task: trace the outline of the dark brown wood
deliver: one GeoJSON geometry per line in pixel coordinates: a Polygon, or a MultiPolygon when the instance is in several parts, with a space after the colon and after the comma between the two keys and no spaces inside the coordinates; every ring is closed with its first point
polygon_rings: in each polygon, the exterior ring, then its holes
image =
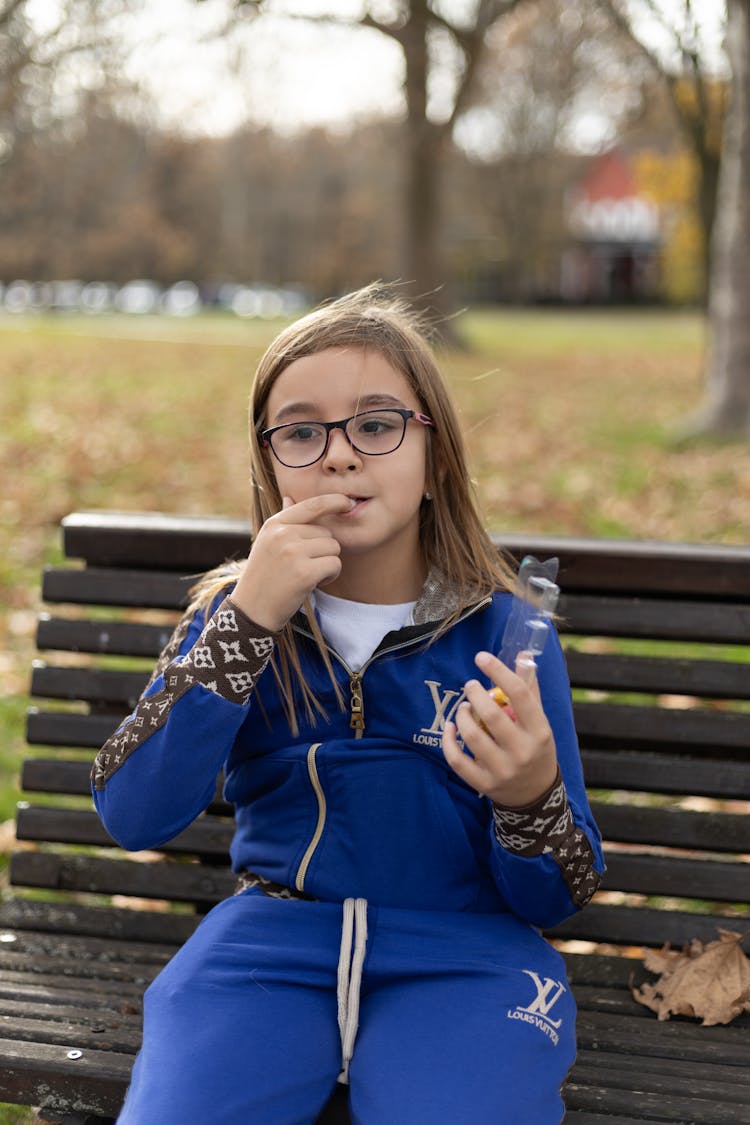
{"type": "Polygon", "coordinates": [[[66,1111],[74,1107],[79,1112],[107,1115],[116,1114],[121,1106],[133,1061],[133,1055],[99,1050],[86,1050],[79,1059],[68,1059],[68,1047],[0,1038],[0,1097],[4,1101],[39,1106],[45,1109],[66,1111]]]}
{"type": "Polygon", "coordinates": [[[129,607],[136,606],[152,609],[181,609],[187,604],[190,589],[195,583],[197,575],[184,576],[177,574],[148,571],[121,571],[106,569],[80,571],[54,567],[44,570],[42,591],[46,602],[129,607]]]}
{"type": "MultiPolygon", "coordinates": [[[[529,553],[541,558],[559,557],[561,584],[568,589],[616,590],[637,595],[666,592],[672,596],[705,596],[712,600],[750,596],[750,548],[677,544],[647,541],[591,540],[546,536],[530,536],[506,533],[495,536],[495,543],[508,549],[518,559],[529,553]]],[[[204,517],[174,517],[157,513],[128,513],[80,512],[63,519],[64,544],[67,557],[84,559],[89,566],[152,567],[188,571],[202,571],[218,565],[229,557],[242,558],[250,547],[250,529],[246,521],[204,517]]]]}
{"type": "Polygon", "coordinates": [[[679,709],[609,703],[605,701],[600,703],[578,702],[574,705],[576,724],[582,747],[615,745],[619,748],[646,748],[656,750],[668,748],[677,752],[704,752],[712,755],[719,751],[736,751],[738,759],[750,760],[750,714],[725,710],[679,709]]]}
{"type": "Polygon", "coordinates": [[[646,947],[660,947],[666,944],[680,948],[694,938],[707,942],[716,940],[718,928],[744,929],[745,923],[738,919],[721,915],[714,910],[705,914],[677,909],[664,910],[639,906],[605,905],[594,902],[582,912],[565,921],[553,930],[551,936],[566,939],[575,939],[610,945],[635,948],[646,947]]]}
{"type": "Polygon", "coordinates": [[[135,623],[113,619],[101,619],[90,621],[73,618],[56,618],[44,613],[39,620],[36,640],[38,649],[106,655],[120,655],[155,659],[166,645],[172,633],[176,617],[170,624],[158,625],[143,622],[135,623]]]}
{"type": "Polygon", "coordinates": [[[580,595],[567,591],[561,595],[559,609],[560,632],[595,636],[727,644],[746,644],[750,623],[747,603],[718,603],[709,599],[693,602],[667,599],[663,597],[649,599],[627,596],[580,595]]]}
{"type": "MultiPolygon", "coordinates": [[[[45,806],[19,809],[17,820],[17,836],[19,840],[42,842],[76,844],[88,846],[111,847],[115,845],[104,828],[100,819],[94,811],[77,809],[61,809],[45,806]]],[[[228,849],[231,842],[233,828],[231,824],[213,817],[204,816],[197,820],[187,829],[157,850],[166,854],[196,855],[202,858],[210,858],[229,864],[228,849]]]]}
{"type": "Polygon", "coordinates": [[[719,754],[709,756],[703,759],[691,752],[677,757],[664,752],[656,753],[623,750],[616,747],[604,750],[583,747],[582,754],[585,776],[590,789],[618,789],[642,791],[657,794],[699,794],[704,797],[734,800],[750,800],[750,772],[745,761],[731,761],[719,754]]]}
{"type": "MultiPolygon", "coordinates": [[[[686,1019],[661,1023],[631,997],[630,982],[648,978],[642,963],[604,950],[714,940],[718,927],[747,928],[735,904],[750,905],[750,817],[738,805],[702,809],[695,798],[750,802],[750,641],[750,549],[504,535],[513,554],[560,558],[560,627],[568,658],[585,774],[605,843],[608,866],[604,887],[624,893],[614,902],[603,896],[551,933],[562,945],[578,1007],[579,1057],[568,1084],[566,1125],[750,1125],[749,1016],[723,1028],[703,1028],[686,1019]],[[570,952],[569,939],[593,942],[601,952],[570,952]],[[676,650],[673,642],[691,642],[695,648],[676,650]]],[[[22,784],[28,799],[18,811],[17,834],[24,846],[11,861],[10,880],[18,892],[0,905],[0,1099],[42,1105],[68,1125],[105,1125],[119,1109],[139,1040],[141,996],[146,985],[192,932],[206,909],[234,889],[227,856],[232,810],[218,792],[207,813],[147,859],[119,856],[90,804],[90,758],[132,706],[199,573],[247,552],[251,535],[245,521],[79,512],[64,521],[67,557],[84,560],[85,566],[49,568],[43,580],[46,600],[67,605],[57,616],[42,615],[38,630],[39,651],[81,654],[35,664],[31,690],[40,704],[28,714],[28,741],[47,750],[23,763],[22,784]],[[127,896],[135,909],[106,904],[113,894],[127,896]],[[82,1059],[67,1059],[65,1048],[75,1040],[82,1059]]],[[[318,1125],[349,1125],[346,1090],[338,1089],[318,1125]]]]}
{"type": "Polygon", "coordinates": [[[0,907],[0,923],[6,932],[27,934],[32,933],[71,935],[109,939],[113,951],[126,947],[132,942],[150,942],[161,945],[172,945],[174,953],[192,933],[200,919],[196,915],[88,905],[67,901],[42,901],[9,896],[0,907]]]}
{"type": "Polygon", "coordinates": [[[30,745],[91,748],[99,748],[110,737],[127,713],[123,709],[115,717],[42,710],[31,708],[27,716],[26,738],[30,745]]]}
{"type": "MultiPolygon", "coordinates": [[[[566,648],[566,657],[571,681],[576,687],[616,693],[641,693],[658,696],[664,694],[715,700],[745,700],[750,698],[750,668],[747,663],[737,663],[691,659],[660,658],[579,652],[571,645],[566,648]]],[[[685,706],[689,706],[689,699],[685,699],[685,706]]]]}
{"type": "Polygon", "coordinates": [[[619,805],[593,801],[592,811],[605,839],[622,843],[645,844],[714,852],[750,853],[750,818],[744,813],[694,812],[672,808],[647,807],[623,803],[619,805]]]}
{"type": "Polygon", "coordinates": [[[95,703],[118,704],[130,711],[136,704],[149,678],[149,672],[132,672],[101,669],[50,666],[37,661],[32,672],[31,693],[34,697],[61,700],[77,700],[95,703]]]}
{"type": "MultiPolygon", "coordinates": [[[[91,797],[91,783],[90,779],[91,765],[90,760],[83,761],[60,758],[39,757],[26,759],[22,765],[21,778],[21,787],[28,792],[47,793],[65,795],[76,795],[91,797]]],[[[211,815],[226,817],[233,817],[233,807],[222,798],[223,781],[220,777],[214,798],[207,810],[211,815]]]]}
{"type": "Polygon", "coordinates": [[[67,557],[85,560],[88,567],[115,567],[127,569],[153,568],[195,573],[207,571],[230,558],[242,558],[249,552],[251,537],[247,521],[204,517],[177,517],[156,513],[83,513],[71,514],[62,521],[64,550],[67,557]]]}
{"type": "Polygon", "coordinates": [[[19,852],[11,857],[11,880],[16,885],[92,894],[121,895],[189,903],[215,903],[233,894],[237,878],[227,868],[193,864],[152,863],[147,864],[126,860],[113,860],[65,853],[19,852]]]}

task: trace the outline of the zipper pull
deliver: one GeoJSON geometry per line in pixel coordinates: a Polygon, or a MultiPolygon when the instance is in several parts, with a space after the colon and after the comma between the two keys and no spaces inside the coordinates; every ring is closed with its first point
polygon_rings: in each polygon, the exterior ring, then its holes
{"type": "Polygon", "coordinates": [[[365,727],[363,699],[361,677],[359,673],[356,673],[351,676],[350,683],[350,727],[355,730],[359,731],[363,731],[365,727]]]}

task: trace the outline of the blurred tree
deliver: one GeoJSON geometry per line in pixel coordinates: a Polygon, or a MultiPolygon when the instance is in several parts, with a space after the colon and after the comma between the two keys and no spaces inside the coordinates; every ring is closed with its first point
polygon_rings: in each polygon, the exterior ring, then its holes
{"type": "Polygon", "coordinates": [[[622,0],[600,0],[613,18],[635,41],[666,80],[675,109],[698,159],[701,175],[700,200],[708,262],[709,344],[706,358],[704,403],[683,427],[684,436],[717,435],[750,435],[750,0],[726,0],[727,25],[724,45],[731,73],[731,84],[716,81],[702,51],[700,20],[690,0],[666,10],[655,0],[643,0],[649,13],[670,34],[681,65],[669,66],[641,37],[622,0]]]}
{"type": "MultiPolygon", "coordinates": [[[[727,105],[728,85],[716,71],[717,64],[705,37],[700,9],[690,0],[678,0],[669,6],[658,0],[642,0],[635,4],[628,0],[598,0],[620,33],[628,37],[644,58],[665,83],[677,121],[697,161],[698,173],[697,195],[704,259],[704,277],[709,278],[711,239],[716,210],[723,123],[727,105]],[[654,45],[652,36],[654,25],[668,44],[665,49],[658,50],[654,45]]],[[[723,6],[723,0],[716,0],[717,9],[723,6]]]]}
{"type": "Polygon", "coordinates": [[[81,94],[111,81],[123,58],[124,47],[116,27],[117,17],[125,11],[137,10],[144,0],[60,0],[54,5],[36,5],[30,0],[0,0],[0,160],[7,157],[20,138],[71,114],[81,94]]]}
{"type": "Polygon", "coordinates": [[[525,302],[559,295],[561,255],[570,238],[566,209],[566,193],[581,174],[593,148],[609,144],[640,114],[645,97],[643,83],[651,74],[629,42],[614,33],[606,16],[585,0],[529,0],[490,31],[470,103],[456,131],[457,141],[465,147],[476,167],[474,206],[465,207],[465,226],[475,228],[471,237],[476,261],[464,265],[483,274],[484,297],[525,302]]]}
{"type": "Polygon", "coordinates": [[[726,47],[732,71],[731,97],[727,116],[718,188],[718,204],[712,251],[709,309],[709,346],[706,369],[706,391],[704,404],[689,426],[688,433],[750,436],[750,0],[728,0],[728,20],[726,47]]]}
{"type": "Polygon", "coordinates": [[[363,0],[359,16],[341,15],[334,5],[329,13],[308,17],[303,4],[274,5],[274,0],[232,0],[240,12],[259,15],[275,11],[291,17],[321,20],[374,30],[393,39],[402,50],[405,65],[404,94],[406,109],[405,173],[403,180],[404,257],[400,273],[414,284],[418,300],[444,305],[446,296],[440,291],[447,278],[440,258],[440,192],[447,149],[456,124],[468,102],[490,28],[526,0],[475,0],[459,5],[433,0],[398,0],[384,4],[363,0]],[[435,109],[435,89],[441,86],[440,110],[435,109]]]}

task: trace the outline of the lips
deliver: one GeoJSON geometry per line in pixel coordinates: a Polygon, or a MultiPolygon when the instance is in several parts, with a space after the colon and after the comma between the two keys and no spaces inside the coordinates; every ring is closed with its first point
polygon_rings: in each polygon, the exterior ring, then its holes
{"type": "Polygon", "coordinates": [[[364,496],[351,495],[347,494],[347,498],[353,502],[353,505],[350,510],[342,514],[342,518],[347,518],[358,512],[371,498],[364,496]]]}

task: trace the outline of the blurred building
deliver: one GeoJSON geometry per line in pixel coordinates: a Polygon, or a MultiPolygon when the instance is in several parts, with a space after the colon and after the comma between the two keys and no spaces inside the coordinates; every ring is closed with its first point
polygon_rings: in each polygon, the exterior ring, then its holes
{"type": "Polygon", "coordinates": [[[659,206],[639,189],[632,161],[624,151],[613,150],[594,159],[578,182],[566,192],[565,212],[570,244],[562,253],[560,268],[560,296],[563,301],[578,303],[631,303],[657,300],[662,296],[659,263],[664,236],[663,219],[659,206]]]}

